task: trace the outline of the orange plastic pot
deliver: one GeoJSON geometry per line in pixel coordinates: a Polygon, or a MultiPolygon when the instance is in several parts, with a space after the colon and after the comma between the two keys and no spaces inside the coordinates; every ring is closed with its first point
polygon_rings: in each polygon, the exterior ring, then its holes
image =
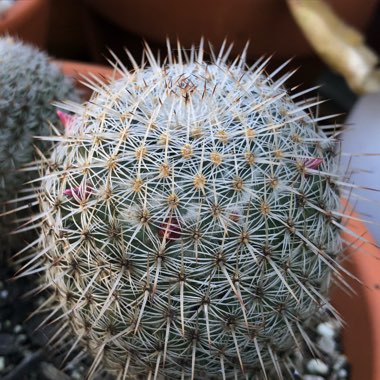
{"type": "Polygon", "coordinates": [[[18,37],[24,41],[31,43],[41,48],[46,46],[48,22],[49,14],[50,0],[17,0],[0,18],[0,35],[9,34],[18,37]]]}
{"type": "Polygon", "coordinates": [[[70,77],[74,80],[76,85],[79,89],[83,91],[84,97],[87,99],[91,96],[92,90],[83,83],[86,81],[85,77],[90,77],[90,75],[95,75],[106,82],[111,79],[117,74],[112,67],[96,64],[79,62],[75,61],[61,60],[54,61],[61,69],[64,74],[70,77]]]}
{"type": "Polygon", "coordinates": [[[343,331],[343,342],[344,350],[352,366],[352,380],[380,380],[380,374],[380,254],[380,250],[376,245],[373,239],[369,234],[366,226],[362,223],[351,221],[348,227],[359,236],[363,236],[368,242],[363,243],[355,237],[345,234],[344,237],[355,245],[361,247],[357,250],[351,246],[347,251],[347,269],[363,283],[352,280],[348,280],[357,294],[352,296],[336,288],[333,292],[333,304],[341,314],[346,325],[343,331]]]}

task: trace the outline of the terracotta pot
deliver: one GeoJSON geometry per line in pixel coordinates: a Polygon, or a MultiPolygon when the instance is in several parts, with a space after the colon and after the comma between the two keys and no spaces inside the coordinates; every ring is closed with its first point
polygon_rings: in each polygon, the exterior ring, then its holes
{"type": "MultiPolygon", "coordinates": [[[[168,36],[173,42],[178,38],[184,46],[188,47],[193,43],[197,44],[202,36],[216,46],[220,45],[226,37],[235,44],[234,53],[240,53],[248,39],[252,42],[249,51],[249,57],[275,53],[277,57],[303,56],[312,54],[312,49],[305,39],[289,13],[285,0],[195,0],[191,1],[165,0],[158,1],[148,0],[90,0],[83,0],[91,7],[104,17],[110,20],[122,29],[135,33],[151,41],[163,44],[168,36]]],[[[359,1],[355,0],[329,0],[328,2],[346,22],[362,30],[367,26],[373,11],[378,0],[359,1]]]]}
{"type": "Polygon", "coordinates": [[[24,41],[31,43],[41,48],[45,47],[46,43],[50,1],[48,0],[17,0],[0,18],[0,35],[7,34],[7,33],[18,37],[24,41]]]}
{"type": "Polygon", "coordinates": [[[349,295],[341,290],[335,289],[333,293],[333,304],[341,314],[343,319],[346,323],[343,333],[343,343],[345,354],[347,355],[352,366],[352,376],[351,380],[380,380],[380,325],[379,321],[380,311],[380,250],[375,244],[366,227],[363,223],[355,222],[350,222],[349,226],[358,236],[362,236],[369,241],[363,244],[354,237],[345,234],[344,237],[349,241],[360,247],[357,251],[352,247],[347,250],[347,257],[349,260],[345,266],[353,275],[363,282],[363,285],[353,280],[348,280],[357,293],[356,295],[349,295]]]}
{"type": "Polygon", "coordinates": [[[92,90],[90,89],[81,82],[85,81],[85,77],[93,74],[100,77],[106,81],[113,78],[115,74],[113,68],[109,66],[73,61],[63,60],[58,60],[54,62],[59,65],[65,75],[73,78],[76,84],[76,86],[82,90],[84,94],[84,98],[88,99],[91,96],[92,90]]]}

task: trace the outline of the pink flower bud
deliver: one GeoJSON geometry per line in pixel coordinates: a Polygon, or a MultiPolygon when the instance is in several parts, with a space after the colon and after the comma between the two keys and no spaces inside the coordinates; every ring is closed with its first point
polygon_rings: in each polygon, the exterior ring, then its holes
{"type": "Polygon", "coordinates": [[[310,169],[317,169],[323,161],[323,159],[321,158],[309,158],[305,160],[304,163],[305,168],[310,169]]]}
{"type": "Polygon", "coordinates": [[[65,190],[64,190],[63,194],[69,197],[72,197],[77,198],[80,200],[82,200],[86,198],[92,193],[92,189],[88,186],[87,185],[84,189],[82,186],[80,186],[73,188],[69,188],[65,190]]]}
{"type": "Polygon", "coordinates": [[[71,126],[72,122],[75,118],[75,116],[59,110],[57,110],[56,113],[64,127],[67,135],[70,135],[71,133],[71,126]]]}

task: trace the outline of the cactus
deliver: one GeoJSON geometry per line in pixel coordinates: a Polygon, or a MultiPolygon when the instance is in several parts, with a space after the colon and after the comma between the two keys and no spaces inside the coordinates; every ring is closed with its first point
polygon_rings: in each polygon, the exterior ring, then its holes
{"type": "MultiPolygon", "coordinates": [[[[1,37],[0,42],[0,201],[2,205],[7,201],[14,199],[15,195],[21,188],[23,183],[30,179],[30,175],[19,170],[24,165],[34,159],[34,145],[38,144],[40,148],[47,147],[42,142],[34,141],[33,136],[49,134],[49,121],[56,124],[58,119],[55,108],[51,103],[69,98],[73,100],[79,100],[79,96],[71,80],[63,76],[58,67],[50,62],[48,56],[32,47],[10,37],[1,37]]],[[[10,227],[9,216],[0,220],[0,252],[3,254],[15,248],[20,239],[11,239],[8,234],[15,226],[10,227]]],[[[3,205],[1,210],[5,211],[3,205]]]]}
{"type": "Polygon", "coordinates": [[[140,68],[131,57],[135,69],[131,72],[118,63],[119,78],[105,84],[91,83],[94,93],[90,101],[84,104],[67,103],[60,106],[76,114],[69,119],[68,134],[56,138],[59,142],[51,157],[42,164],[41,190],[38,195],[42,218],[42,235],[36,242],[41,249],[24,274],[46,269],[46,283],[54,288],[52,315],[63,309],[61,318],[75,333],[75,347],[81,342],[95,358],[89,372],[90,379],[102,365],[119,378],[216,379],[282,379],[292,377],[292,355],[303,343],[312,344],[305,331],[308,321],[323,308],[335,313],[328,301],[328,291],[332,275],[339,272],[339,255],[342,251],[338,169],[336,140],[326,135],[309,110],[314,104],[301,100],[304,93],[292,94],[282,86],[290,74],[278,77],[281,67],[269,76],[264,73],[267,60],[260,60],[248,68],[243,54],[229,64],[227,49],[205,61],[202,44],[198,49],[171,51],[162,65],[146,47],[147,63],[140,68]],[[41,257],[43,267],[39,270],[35,260],[41,257]]]}

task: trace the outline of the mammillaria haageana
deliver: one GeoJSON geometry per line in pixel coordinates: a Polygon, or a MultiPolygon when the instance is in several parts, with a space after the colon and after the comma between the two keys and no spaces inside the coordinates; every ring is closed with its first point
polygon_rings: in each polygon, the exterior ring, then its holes
{"type": "MultiPolygon", "coordinates": [[[[228,49],[205,61],[202,46],[198,49],[170,51],[163,65],[146,49],[148,64],[140,67],[132,60],[135,69],[130,72],[118,63],[119,77],[104,85],[93,80],[90,85],[96,91],[86,104],[67,103],[60,106],[74,113],[68,122],[67,134],[57,137],[58,145],[50,159],[42,159],[38,166],[43,168],[42,185],[39,194],[43,232],[38,242],[41,250],[37,255],[46,269],[48,282],[55,290],[51,297],[54,313],[63,310],[67,336],[74,330],[77,337],[75,346],[81,341],[95,357],[89,377],[102,365],[117,374],[118,378],[240,378],[290,378],[292,370],[291,353],[304,342],[312,345],[304,330],[308,320],[323,307],[334,312],[327,299],[332,273],[340,280],[338,259],[342,250],[339,182],[336,141],[325,134],[308,110],[317,103],[302,101],[305,92],[291,95],[282,85],[290,74],[279,75],[280,69],[268,76],[263,72],[268,61],[260,60],[248,68],[243,54],[228,64],[228,49]]],[[[39,270],[36,256],[26,274],[39,270]]]]}

